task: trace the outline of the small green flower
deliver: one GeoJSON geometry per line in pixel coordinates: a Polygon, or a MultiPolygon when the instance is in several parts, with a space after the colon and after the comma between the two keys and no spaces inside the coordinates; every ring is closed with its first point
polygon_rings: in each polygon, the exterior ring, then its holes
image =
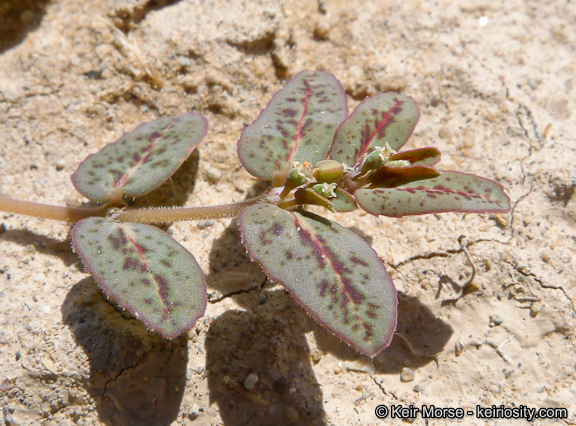
{"type": "Polygon", "coordinates": [[[312,187],[313,190],[319,194],[326,198],[333,198],[337,197],[335,190],[337,186],[336,183],[331,183],[329,184],[325,182],[326,183],[317,184],[312,187]]]}
{"type": "Polygon", "coordinates": [[[377,146],[368,154],[366,156],[363,163],[362,162],[361,172],[365,173],[371,170],[377,169],[381,167],[386,164],[389,159],[391,155],[397,152],[391,148],[387,141],[384,146],[385,147],[377,146]]]}
{"type": "Polygon", "coordinates": [[[305,164],[295,161],[292,166],[288,174],[288,181],[293,185],[290,185],[294,187],[299,186],[305,183],[309,180],[308,169],[305,164]]]}

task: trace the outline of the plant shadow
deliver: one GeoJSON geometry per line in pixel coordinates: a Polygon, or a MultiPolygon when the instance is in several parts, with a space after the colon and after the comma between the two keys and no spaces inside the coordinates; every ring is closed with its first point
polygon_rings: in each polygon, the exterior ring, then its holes
{"type": "Polygon", "coordinates": [[[251,263],[240,240],[236,224],[232,223],[218,239],[214,241],[210,255],[210,271],[207,275],[210,303],[217,303],[230,296],[245,310],[229,310],[220,315],[211,325],[206,339],[206,369],[210,372],[208,383],[210,402],[218,405],[224,425],[244,425],[248,424],[269,425],[326,425],[327,421],[322,403],[322,393],[313,371],[310,359],[310,350],[307,343],[302,322],[307,320],[299,312],[294,310],[294,303],[284,290],[266,290],[267,278],[256,264],[251,263]],[[251,386],[249,382],[257,377],[257,381],[251,386]]]}
{"type": "MultiPolygon", "coordinates": [[[[404,366],[419,368],[433,361],[439,353],[441,353],[453,333],[452,327],[434,315],[432,311],[417,299],[398,291],[398,323],[395,335],[390,345],[374,357],[373,363],[377,374],[399,374],[404,366]]],[[[297,307],[308,320],[308,326],[314,333],[318,349],[325,353],[329,353],[342,360],[349,361],[361,360],[361,363],[370,364],[370,357],[363,355],[327,331],[314,320],[298,305],[297,307]]]]}
{"type": "Polygon", "coordinates": [[[376,372],[383,374],[397,374],[406,366],[413,368],[419,368],[435,360],[438,355],[442,352],[453,334],[453,327],[434,315],[434,313],[417,298],[398,292],[398,323],[395,336],[388,348],[375,357],[376,372]]]}
{"type": "Polygon", "coordinates": [[[63,240],[56,239],[30,231],[26,229],[17,229],[15,230],[8,230],[0,234],[0,241],[8,241],[19,245],[23,247],[30,247],[31,253],[36,252],[59,257],[63,261],[66,266],[70,266],[78,261],[78,256],[71,251],[71,238],[69,230],[67,237],[63,240]]]}
{"type": "Polygon", "coordinates": [[[155,207],[166,207],[183,206],[187,201],[190,195],[194,190],[199,167],[200,156],[200,152],[197,147],[175,173],[164,183],[149,193],[134,200],[127,200],[129,206],[134,208],[155,207]]]}
{"type": "MultiPolygon", "coordinates": [[[[318,413],[314,419],[326,422],[321,395],[312,367],[309,348],[305,335],[312,330],[319,350],[345,361],[359,361],[374,365],[373,372],[377,374],[397,374],[406,366],[418,368],[430,363],[443,350],[453,333],[452,327],[440,319],[416,298],[398,291],[398,326],[392,344],[373,359],[361,354],[323,328],[283,290],[272,288],[259,266],[251,261],[240,239],[236,223],[232,223],[219,238],[214,241],[210,255],[210,272],[207,277],[210,303],[215,303],[229,297],[247,311],[227,311],[212,324],[207,339],[207,370],[212,372],[209,378],[211,401],[218,403],[225,425],[246,424],[257,419],[265,424],[281,424],[279,419],[288,420],[277,414],[287,407],[309,407],[310,413],[318,413]],[[282,386],[277,390],[278,383],[296,389],[300,401],[282,400],[282,386]],[[252,393],[247,391],[243,383],[251,372],[260,377],[252,393]],[[305,376],[307,385],[297,381],[305,376]]],[[[300,421],[306,422],[304,415],[300,412],[300,421]]]]}
{"type": "Polygon", "coordinates": [[[185,374],[188,361],[187,341],[182,337],[170,341],[148,331],[144,325],[106,301],[92,278],[87,278],[72,286],[61,308],[63,320],[73,333],[77,344],[83,348],[90,362],[90,376],[87,380],[86,388],[95,401],[100,421],[107,425],[121,426],[126,425],[160,426],[169,425],[177,418],[184,392],[186,379],[185,374]]]}
{"type": "Polygon", "coordinates": [[[10,0],[2,2],[2,10],[0,14],[0,54],[9,49],[19,44],[26,36],[29,32],[38,28],[45,13],[46,8],[51,0],[10,0]]]}
{"type": "Polygon", "coordinates": [[[206,338],[206,369],[211,373],[208,377],[208,388],[210,392],[210,403],[217,403],[224,425],[244,425],[253,424],[274,426],[299,424],[306,425],[326,425],[327,421],[322,403],[322,391],[317,381],[310,362],[310,353],[306,339],[299,326],[300,316],[293,311],[291,302],[282,291],[272,291],[267,294],[266,301],[252,311],[229,310],[217,318],[211,325],[206,338]]]}
{"type": "Polygon", "coordinates": [[[247,311],[230,310],[218,317],[211,326],[206,340],[207,360],[206,370],[210,371],[209,386],[211,401],[217,403],[225,425],[250,424],[290,424],[290,416],[297,416],[294,422],[302,424],[326,424],[321,391],[314,375],[306,333],[313,332],[319,350],[345,361],[358,361],[373,365],[373,374],[398,374],[405,365],[417,368],[432,362],[443,349],[453,332],[452,327],[434,315],[432,311],[417,299],[399,292],[398,319],[397,333],[390,346],[372,360],[347,345],[322,327],[282,289],[272,286],[257,264],[251,262],[240,240],[237,224],[233,222],[213,244],[210,256],[210,271],[207,276],[210,303],[217,303],[229,297],[247,311]],[[259,378],[252,390],[246,389],[245,383],[251,373],[259,378]]]}

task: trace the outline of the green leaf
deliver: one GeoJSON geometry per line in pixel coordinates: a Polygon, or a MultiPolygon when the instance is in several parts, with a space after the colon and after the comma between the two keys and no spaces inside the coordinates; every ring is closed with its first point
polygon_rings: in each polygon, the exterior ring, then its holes
{"type": "Polygon", "coordinates": [[[78,222],[72,230],[72,238],[75,251],[79,254],[87,271],[92,274],[106,295],[146,324],[148,328],[172,339],[192,327],[204,313],[206,305],[206,282],[202,271],[192,254],[164,232],[153,226],[141,224],[115,223],[103,218],[91,217],[78,222]]]}
{"type": "Polygon", "coordinates": [[[333,204],[334,210],[338,212],[349,212],[355,210],[357,207],[354,197],[347,192],[339,188],[336,188],[335,191],[337,197],[330,200],[333,204]]]}
{"type": "Polygon", "coordinates": [[[387,142],[393,150],[398,151],[408,139],[412,133],[419,118],[419,109],[417,104],[412,98],[392,92],[385,92],[365,99],[340,126],[337,130],[330,152],[331,159],[353,166],[362,161],[366,153],[376,146],[384,147],[387,142]]]}
{"type": "Polygon", "coordinates": [[[372,248],[361,238],[350,230],[314,214],[302,211],[290,212],[269,204],[257,204],[244,209],[238,218],[242,239],[252,259],[258,262],[270,279],[283,285],[307,311],[314,318],[338,337],[366,355],[373,356],[389,344],[396,326],[397,306],[396,290],[384,266],[372,248]]]}
{"type": "Polygon", "coordinates": [[[143,195],[158,187],[173,175],[207,133],[208,127],[207,121],[201,114],[188,113],[178,116],[161,118],[149,123],[142,124],[133,131],[125,134],[117,141],[106,146],[98,152],[87,157],[72,176],[72,182],[78,191],[93,201],[120,201],[123,196],[135,197],[143,195]]]}
{"type": "Polygon", "coordinates": [[[442,171],[441,175],[435,178],[408,183],[392,188],[362,189],[355,192],[356,201],[360,207],[371,214],[395,217],[432,213],[447,212],[508,212],[510,208],[510,201],[500,184],[492,180],[470,174],[452,171],[442,171]]]}
{"type": "Polygon", "coordinates": [[[320,71],[305,71],[298,74],[282,89],[277,93],[255,121],[244,129],[238,142],[238,155],[242,164],[249,173],[264,180],[274,180],[278,186],[283,185],[289,170],[295,161],[301,162],[308,161],[314,164],[326,158],[336,129],[347,114],[347,99],[342,87],[333,75],[320,71]]]}

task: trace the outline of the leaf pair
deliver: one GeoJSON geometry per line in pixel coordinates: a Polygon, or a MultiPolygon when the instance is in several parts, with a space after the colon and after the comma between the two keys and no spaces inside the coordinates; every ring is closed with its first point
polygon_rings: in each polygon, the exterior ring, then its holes
{"type": "MultiPolygon", "coordinates": [[[[394,151],[400,150],[412,133],[418,121],[420,112],[417,103],[411,98],[393,92],[383,93],[367,98],[347,117],[347,99],[339,82],[330,74],[318,71],[300,73],[278,92],[257,120],[244,130],[238,142],[238,154],[241,162],[251,174],[265,180],[273,180],[277,186],[284,185],[289,171],[294,161],[316,163],[327,158],[358,169],[368,154],[378,147],[388,146],[394,151]]],[[[368,186],[355,191],[353,195],[357,204],[370,214],[396,217],[449,211],[468,212],[501,212],[509,210],[509,200],[498,183],[478,176],[456,172],[443,172],[430,167],[440,160],[440,153],[436,148],[428,147],[391,155],[390,162],[406,161],[409,167],[382,167],[373,174],[368,186]]],[[[314,194],[296,194],[297,201],[322,205],[334,211],[350,211],[351,202],[346,199],[346,207],[339,209],[321,200],[314,202],[314,194]]],[[[338,188],[346,195],[345,188],[338,188]]]]}
{"type": "Polygon", "coordinates": [[[254,176],[264,180],[275,181],[279,186],[284,184],[289,170],[294,162],[309,162],[313,164],[328,158],[350,166],[357,164],[370,149],[387,142],[395,150],[400,149],[411,134],[419,118],[419,108],[412,99],[395,93],[382,93],[367,99],[357,107],[347,120],[347,98],[339,81],[332,75],[320,71],[310,72],[306,71],[298,74],[281,90],[274,97],[253,123],[244,129],[238,142],[238,156],[245,169],[254,176]]]}
{"type": "MultiPolygon", "coordinates": [[[[194,325],[197,319],[204,315],[206,304],[206,283],[203,272],[192,254],[166,233],[153,226],[144,224],[118,223],[106,218],[92,217],[79,221],[72,230],[72,238],[75,251],[79,254],[87,271],[92,274],[106,295],[143,322],[150,329],[170,338],[177,336],[194,325]]],[[[173,175],[207,133],[208,123],[200,114],[190,113],[174,117],[165,117],[142,125],[86,159],[72,176],[72,180],[78,191],[93,201],[119,202],[124,196],[135,197],[143,195],[158,187],[173,175]]]]}

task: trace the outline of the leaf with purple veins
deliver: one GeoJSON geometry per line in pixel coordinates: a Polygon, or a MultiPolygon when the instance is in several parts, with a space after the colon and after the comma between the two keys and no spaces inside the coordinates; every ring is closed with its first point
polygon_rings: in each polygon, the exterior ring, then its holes
{"type": "Polygon", "coordinates": [[[412,133],[419,118],[419,109],[417,104],[412,98],[392,92],[385,92],[365,99],[339,127],[336,132],[334,140],[330,150],[330,158],[350,166],[355,165],[363,160],[364,155],[377,146],[384,147],[387,142],[393,150],[398,151],[408,139],[412,133]]]}
{"type": "Polygon", "coordinates": [[[500,184],[492,180],[466,173],[451,171],[442,171],[441,175],[435,178],[412,182],[392,188],[360,189],[355,192],[356,201],[361,208],[371,214],[395,217],[444,212],[508,212],[510,208],[510,201],[500,184]]]}
{"type": "Polygon", "coordinates": [[[264,180],[274,180],[278,186],[283,184],[290,169],[295,161],[301,162],[308,161],[314,164],[327,157],[335,131],[347,114],[347,98],[340,83],[333,75],[320,71],[305,71],[298,74],[282,89],[277,93],[255,121],[243,130],[238,143],[238,155],[242,164],[249,173],[264,180]]]}
{"type": "Polygon", "coordinates": [[[244,209],[238,218],[242,239],[252,259],[258,262],[270,279],[283,285],[313,318],[341,339],[366,355],[374,356],[390,343],[396,326],[397,308],[396,290],[384,266],[375,252],[364,240],[351,231],[333,222],[308,212],[300,211],[290,212],[270,204],[257,204],[244,209]]]}
{"type": "Polygon", "coordinates": [[[134,131],[125,134],[117,141],[106,146],[98,152],[87,157],[72,176],[72,181],[77,190],[92,201],[120,201],[123,196],[135,197],[143,195],[158,187],[173,175],[204,137],[208,129],[208,122],[201,114],[188,113],[172,117],[163,117],[154,121],[140,125],[134,131]]]}
{"type": "Polygon", "coordinates": [[[193,326],[204,313],[206,305],[206,284],[203,272],[191,253],[160,229],[149,225],[112,222],[106,219],[93,217],[82,220],[76,224],[72,231],[72,238],[75,251],[79,254],[86,269],[95,279],[106,295],[146,324],[148,328],[170,338],[176,337],[193,326]]]}

